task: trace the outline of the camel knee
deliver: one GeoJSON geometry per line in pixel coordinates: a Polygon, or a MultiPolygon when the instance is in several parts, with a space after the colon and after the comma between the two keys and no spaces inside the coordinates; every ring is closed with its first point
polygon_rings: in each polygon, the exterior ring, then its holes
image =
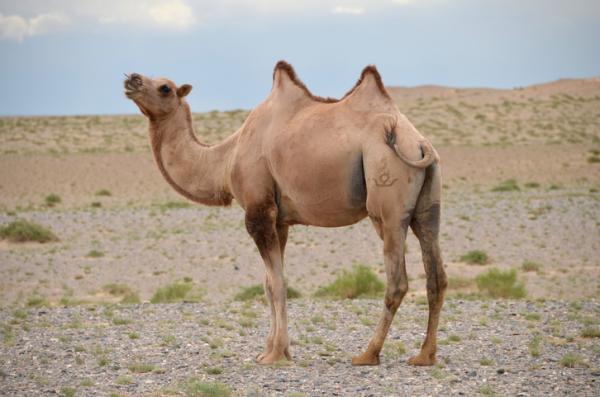
{"type": "Polygon", "coordinates": [[[276,207],[271,203],[266,203],[251,207],[246,211],[245,222],[247,231],[254,240],[262,254],[262,252],[270,249],[277,240],[275,224],[277,213],[276,207]]]}

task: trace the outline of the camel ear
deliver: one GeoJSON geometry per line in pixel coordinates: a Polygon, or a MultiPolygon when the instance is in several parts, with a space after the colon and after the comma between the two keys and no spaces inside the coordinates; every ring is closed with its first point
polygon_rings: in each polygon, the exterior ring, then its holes
{"type": "Polygon", "coordinates": [[[184,97],[188,95],[191,91],[192,90],[192,86],[188,84],[184,84],[177,89],[177,93],[178,97],[184,97]]]}

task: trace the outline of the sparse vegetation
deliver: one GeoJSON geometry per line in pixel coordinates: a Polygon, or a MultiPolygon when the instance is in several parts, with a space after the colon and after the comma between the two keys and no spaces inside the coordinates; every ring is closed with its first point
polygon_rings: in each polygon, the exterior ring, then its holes
{"type": "Polygon", "coordinates": [[[0,227],[0,238],[15,242],[35,242],[44,243],[58,240],[55,234],[50,230],[40,225],[26,220],[20,219],[12,222],[5,226],[0,227]]]}
{"type": "Polygon", "coordinates": [[[190,282],[181,281],[183,282],[176,282],[161,288],[156,291],[151,299],[151,303],[171,303],[185,301],[199,301],[201,298],[200,291],[194,291],[194,284],[190,282]]]}
{"type": "Polygon", "coordinates": [[[104,286],[103,290],[109,294],[116,297],[121,297],[120,303],[125,304],[137,304],[141,302],[138,293],[132,290],[128,285],[124,284],[115,283],[111,283],[104,286]]]}
{"type": "Polygon", "coordinates": [[[514,179],[509,179],[502,182],[498,185],[496,186],[491,189],[492,192],[504,192],[515,191],[519,191],[520,189],[516,180],[514,179]]]}
{"type": "Polygon", "coordinates": [[[67,397],[74,397],[76,394],[76,388],[72,387],[63,387],[60,392],[62,396],[67,397]]]}
{"type": "Polygon", "coordinates": [[[51,207],[52,207],[57,204],[62,202],[62,201],[61,197],[56,194],[53,193],[48,195],[45,198],[45,202],[46,206],[51,207]]]}
{"type": "Polygon", "coordinates": [[[541,317],[538,313],[534,313],[533,312],[529,313],[526,313],[524,316],[525,319],[529,321],[538,321],[542,318],[541,317]]]}
{"type": "Polygon", "coordinates": [[[174,209],[190,208],[192,203],[180,201],[169,201],[159,205],[159,209],[163,211],[174,209]]]}
{"type": "Polygon", "coordinates": [[[450,276],[452,277],[448,277],[448,289],[451,290],[455,290],[466,289],[475,286],[475,279],[471,278],[467,278],[458,276],[450,276]]]}
{"type": "Polygon", "coordinates": [[[582,329],[581,334],[582,337],[589,338],[600,338],[600,327],[596,326],[586,326],[586,327],[582,329]]]}
{"type": "Polygon", "coordinates": [[[593,154],[593,155],[588,156],[587,161],[589,163],[600,163],[600,156],[598,155],[593,154]]]}
{"type": "Polygon", "coordinates": [[[541,185],[537,182],[526,182],[524,185],[524,187],[529,188],[539,188],[540,186],[541,185]]]}
{"type": "Polygon", "coordinates": [[[86,255],[86,257],[91,258],[99,258],[104,256],[104,253],[101,251],[96,250],[94,249],[95,250],[90,250],[86,255]]]}
{"type": "Polygon", "coordinates": [[[536,334],[532,339],[528,345],[529,351],[532,357],[539,357],[541,353],[541,345],[542,339],[540,335],[536,334]]]}
{"type": "Polygon", "coordinates": [[[517,275],[515,269],[504,271],[502,271],[496,268],[492,268],[486,272],[481,274],[476,277],[476,283],[480,292],[493,299],[504,298],[520,299],[526,297],[526,291],[524,285],[520,282],[517,281],[517,275]]]}
{"type": "Polygon", "coordinates": [[[480,386],[479,391],[482,395],[486,396],[490,396],[492,397],[497,395],[495,391],[490,385],[486,383],[485,385],[480,386]]]}
{"type": "Polygon", "coordinates": [[[488,366],[493,365],[494,361],[492,359],[488,358],[483,358],[481,359],[480,360],[480,365],[484,366],[488,366]]]}
{"type": "MultiPolygon", "coordinates": [[[[264,288],[262,284],[258,284],[245,288],[234,296],[234,300],[239,301],[247,301],[255,299],[260,299],[264,298],[265,293],[264,288]]],[[[287,286],[287,299],[295,299],[301,296],[300,292],[293,288],[294,287],[287,286]]]]}
{"type": "Polygon", "coordinates": [[[523,271],[528,272],[537,272],[541,269],[541,265],[538,263],[531,261],[527,260],[523,262],[521,267],[523,271]]]}
{"type": "Polygon", "coordinates": [[[34,296],[27,299],[26,304],[27,307],[46,307],[50,306],[49,302],[45,298],[37,296],[34,296]]]}
{"type": "Polygon", "coordinates": [[[458,259],[461,261],[470,264],[484,265],[489,264],[490,260],[486,252],[482,250],[472,250],[463,255],[458,259]]]}
{"type": "Polygon", "coordinates": [[[146,373],[154,371],[156,368],[153,364],[141,362],[135,362],[130,364],[126,367],[133,373],[146,373]]]}
{"type": "Polygon", "coordinates": [[[95,196],[111,196],[112,194],[109,190],[105,189],[100,189],[102,190],[98,190],[95,194],[95,196]]]}
{"type": "Polygon", "coordinates": [[[219,375],[223,373],[223,369],[220,367],[210,367],[206,368],[206,373],[210,375],[219,375]]]}
{"type": "Polygon", "coordinates": [[[569,368],[573,368],[583,366],[585,366],[585,362],[584,358],[580,355],[575,353],[569,352],[568,352],[561,358],[560,363],[562,366],[569,368]]]}
{"type": "Polygon", "coordinates": [[[320,288],[315,295],[321,297],[329,297],[341,299],[351,299],[363,297],[374,297],[378,296],[383,292],[385,288],[384,284],[380,281],[375,273],[369,267],[362,265],[356,265],[351,272],[346,271],[329,285],[320,288]]]}
{"type": "Polygon", "coordinates": [[[187,397],[228,397],[231,395],[231,391],[227,385],[220,383],[209,383],[203,382],[198,379],[192,378],[187,381],[184,387],[184,392],[187,397]]]}

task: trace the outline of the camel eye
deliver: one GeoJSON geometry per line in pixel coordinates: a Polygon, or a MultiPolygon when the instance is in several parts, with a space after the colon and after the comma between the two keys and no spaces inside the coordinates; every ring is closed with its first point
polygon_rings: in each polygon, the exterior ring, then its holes
{"type": "Polygon", "coordinates": [[[164,94],[167,94],[171,92],[171,88],[167,85],[165,84],[159,87],[159,91],[164,94]]]}

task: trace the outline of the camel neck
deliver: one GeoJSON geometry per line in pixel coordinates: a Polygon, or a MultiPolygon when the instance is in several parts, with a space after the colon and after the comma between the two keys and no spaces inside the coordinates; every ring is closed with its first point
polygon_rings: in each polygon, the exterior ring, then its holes
{"type": "Polygon", "coordinates": [[[150,121],[150,136],[154,156],[160,171],[168,183],[179,193],[190,200],[207,205],[230,205],[232,196],[228,189],[227,174],[232,151],[236,141],[235,136],[230,137],[218,145],[208,146],[199,142],[194,134],[192,125],[191,114],[187,103],[183,103],[173,114],[166,118],[150,121]]]}

